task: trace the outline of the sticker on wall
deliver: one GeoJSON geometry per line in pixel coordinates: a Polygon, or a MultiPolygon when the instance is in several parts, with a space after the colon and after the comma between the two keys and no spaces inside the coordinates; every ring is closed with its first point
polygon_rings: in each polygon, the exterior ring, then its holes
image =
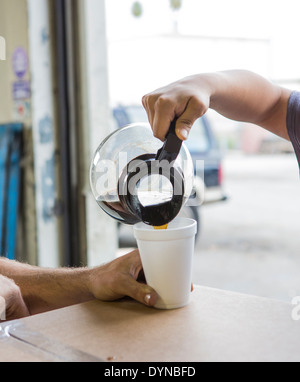
{"type": "Polygon", "coordinates": [[[24,122],[24,121],[29,119],[31,114],[31,109],[30,102],[28,101],[22,100],[18,100],[14,102],[13,117],[15,121],[20,122],[24,122]]]}
{"type": "Polygon", "coordinates": [[[48,42],[50,38],[49,32],[47,27],[45,27],[42,29],[41,36],[41,40],[43,44],[49,43],[48,42]]]}
{"type": "Polygon", "coordinates": [[[41,144],[45,144],[49,143],[53,141],[53,128],[52,119],[48,116],[46,116],[46,117],[40,120],[39,123],[39,130],[40,142],[41,144]]]}
{"type": "Polygon", "coordinates": [[[25,49],[21,47],[18,47],[14,52],[12,56],[12,66],[14,73],[15,74],[17,78],[22,79],[26,74],[28,70],[28,57],[27,53],[25,49]]]}
{"type": "Polygon", "coordinates": [[[13,83],[12,87],[13,97],[14,100],[24,100],[29,99],[31,94],[30,85],[29,81],[25,81],[21,80],[13,83]]]}
{"type": "Polygon", "coordinates": [[[42,184],[43,206],[43,219],[45,223],[49,222],[53,219],[54,215],[56,191],[55,165],[55,155],[50,159],[45,161],[44,165],[42,168],[42,184]]]}

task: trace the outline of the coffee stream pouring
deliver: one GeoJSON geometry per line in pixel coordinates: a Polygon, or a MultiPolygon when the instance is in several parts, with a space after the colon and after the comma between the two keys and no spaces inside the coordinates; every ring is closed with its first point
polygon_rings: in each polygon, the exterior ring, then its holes
{"type": "Polygon", "coordinates": [[[194,170],[192,161],[189,151],[175,133],[175,121],[173,121],[163,146],[159,140],[153,137],[152,130],[148,124],[133,124],[118,130],[105,139],[96,152],[91,167],[90,176],[92,191],[99,205],[107,214],[121,222],[132,225],[141,222],[158,227],[166,225],[177,216],[188,199],[192,191],[194,170]]]}

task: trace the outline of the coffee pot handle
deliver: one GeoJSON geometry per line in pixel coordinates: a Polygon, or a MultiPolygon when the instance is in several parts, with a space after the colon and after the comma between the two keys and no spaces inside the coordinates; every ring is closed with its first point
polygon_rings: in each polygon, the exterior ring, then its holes
{"type": "Polygon", "coordinates": [[[166,160],[170,163],[171,163],[176,160],[180,152],[182,145],[183,142],[178,137],[175,132],[176,124],[177,119],[174,119],[171,124],[170,128],[163,146],[157,153],[156,160],[161,161],[166,160]]]}

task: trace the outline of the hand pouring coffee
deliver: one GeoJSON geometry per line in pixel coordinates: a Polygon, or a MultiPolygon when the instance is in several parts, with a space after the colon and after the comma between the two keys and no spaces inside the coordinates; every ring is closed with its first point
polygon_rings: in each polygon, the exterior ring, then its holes
{"type": "Polygon", "coordinates": [[[151,226],[160,227],[165,226],[177,216],[188,199],[192,191],[194,170],[192,160],[188,150],[175,133],[175,121],[173,121],[165,141],[162,147],[160,141],[154,138],[150,126],[146,124],[136,124],[128,126],[116,131],[104,140],[96,152],[91,167],[90,176],[93,193],[99,205],[107,214],[121,222],[132,225],[142,221],[151,226]]]}

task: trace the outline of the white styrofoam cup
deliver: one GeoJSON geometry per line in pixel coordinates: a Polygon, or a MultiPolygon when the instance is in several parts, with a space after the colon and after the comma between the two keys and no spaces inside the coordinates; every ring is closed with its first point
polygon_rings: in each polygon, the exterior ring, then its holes
{"type": "Polygon", "coordinates": [[[195,242],[195,236],[197,232],[197,222],[191,219],[182,218],[178,218],[169,224],[168,230],[155,230],[153,227],[140,223],[134,226],[134,235],[137,240],[147,284],[153,288],[159,295],[155,308],[160,309],[174,309],[183,307],[189,304],[191,295],[193,261],[195,242]]]}

